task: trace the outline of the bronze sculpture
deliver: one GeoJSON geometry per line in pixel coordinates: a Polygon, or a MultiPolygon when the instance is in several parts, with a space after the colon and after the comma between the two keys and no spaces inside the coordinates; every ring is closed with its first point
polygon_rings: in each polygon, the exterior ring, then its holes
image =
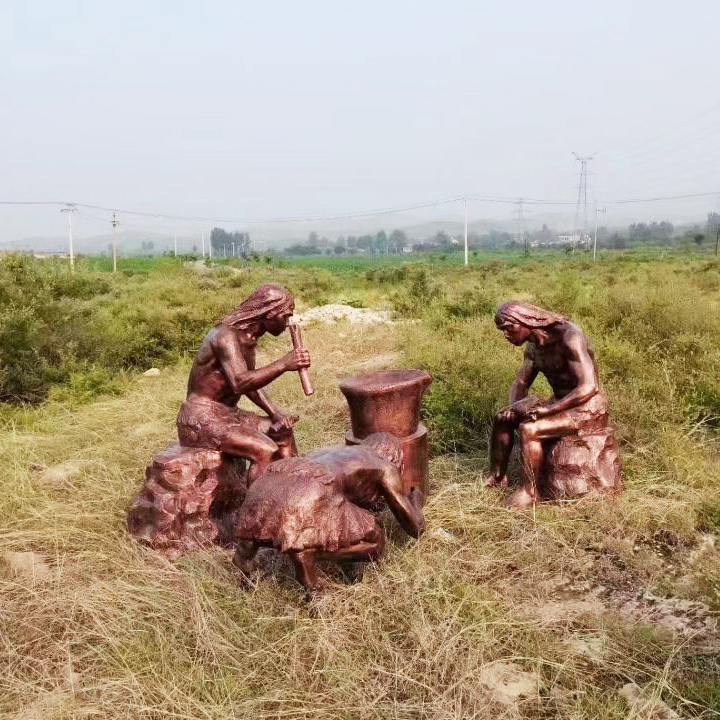
{"type": "Polygon", "coordinates": [[[427,428],[419,422],[422,397],[432,381],[431,375],[421,370],[410,369],[374,372],[343,380],[339,386],[349,405],[352,429],[346,434],[346,445],[358,445],[370,434],[378,432],[389,432],[399,439],[403,452],[403,467],[401,476],[405,490],[409,493],[414,486],[420,489],[423,496],[427,496],[428,462],[427,428]]]}
{"type": "Polygon", "coordinates": [[[309,354],[301,345],[299,332],[293,333],[293,350],[278,360],[262,368],[255,367],[257,341],[265,332],[278,336],[287,328],[295,303],[290,293],[279,285],[266,284],[258,288],[235,310],[224,317],[206,335],[194,361],[188,383],[187,397],[176,420],[180,444],[175,443],[157,455],[147,468],[145,482],[128,515],[128,527],[134,536],[173,557],[189,549],[219,540],[223,544],[233,543],[236,518],[247,488],[272,460],[298,455],[292,428],[297,417],[285,415],[270,399],[262,389],[285,371],[305,370],[300,380],[307,395],[313,391],[305,369],[310,365],[309,354]],[[263,416],[237,408],[237,403],[243,394],[268,414],[263,416]],[[243,473],[244,460],[251,463],[247,473],[243,473]]]}
{"type": "Polygon", "coordinates": [[[175,443],[156,455],[146,469],[145,481],[140,492],[135,498],[127,519],[128,528],[133,536],[174,560],[184,552],[218,542],[222,545],[233,545],[237,513],[245,495],[245,483],[232,459],[216,450],[183,447],[175,443]]]}
{"type": "Polygon", "coordinates": [[[488,486],[507,486],[507,468],[516,430],[521,444],[522,486],[506,500],[507,505],[523,508],[541,499],[563,499],[592,494],[615,493],[621,489],[619,449],[608,421],[607,401],[599,383],[596,361],[591,346],[582,331],[565,317],[523,302],[511,301],[499,306],[494,321],[509,342],[517,346],[527,343],[524,361],[510,390],[509,405],[497,414],[493,425],[491,447],[491,474],[487,481],[488,486]],[[545,376],[553,391],[553,397],[547,402],[527,394],[539,372],[545,376]]]}
{"type": "Polygon", "coordinates": [[[294,301],[290,293],[279,285],[265,284],[256,289],[249,298],[208,332],[195,358],[188,381],[187,399],[181,406],[177,421],[179,440],[183,446],[213,449],[252,461],[247,477],[250,485],[272,460],[297,454],[292,428],[297,418],[283,413],[270,399],[263,388],[286,371],[297,371],[310,366],[310,355],[305,349],[296,348],[278,360],[262,368],[255,368],[256,345],[259,338],[267,332],[277,336],[285,330],[294,310],[294,301]],[[268,415],[264,416],[238,408],[237,404],[244,395],[268,415]]]}
{"type": "Polygon", "coordinates": [[[422,508],[424,497],[418,488],[406,493],[401,482],[402,448],[398,439],[387,433],[374,433],[355,446],[337,446],[315,451],[306,456],[283,459],[270,464],[249,489],[238,516],[237,545],[234,563],[248,575],[254,568],[256,551],[263,546],[272,546],[291,556],[298,580],[307,590],[321,590],[325,584],[316,567],[316,560],[346,560],[364,562],[379,559],[385,546],[385,535],[374,512],[384,499],[404,530],[415,538],[425,529],[422,508]]]}

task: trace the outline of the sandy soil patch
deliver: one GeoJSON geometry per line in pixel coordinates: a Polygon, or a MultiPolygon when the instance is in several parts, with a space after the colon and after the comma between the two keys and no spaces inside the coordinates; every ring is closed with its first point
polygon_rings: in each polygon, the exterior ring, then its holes
{"type": "Polygon", "coordinates": [[[82,468],[80,464],[72,461],[68,461],[52,466],[33,466],[32,468],[35,472],[35,479],[40,486],[57,489],[65,487],[72,487],[71,480],[79,474],[82,468]]]}
{"type": "Polygon", "coordinates": [[[628,683],[619,691],[619,695],[624,698],[630,707],[630,711],[628,716],[628,720],[680,720],[680,716],[651,692],[646,689],[642,689],[634,683],[628,683]]]}
{"type": "Polygon", "coordinates": [[[497,662],[485,666],[481,669],[478,678],[482,686],[486,688],[494,700],[505,705],[511,705],[523,698],[537,696],[539,685],[539,678],[537,674],[524,671],[521,667],[513,663],[497,662]]]}
{"type": "Polygon", "coordinates": [[[391,311],[362,308],[356,308],[348,305],[336,304],[329,304],[311,308],[302,313],[296,315],[293,320],[303,327],[315,323],[332,323],[342,320],[346,320],[352,324],[394,324],[391,311]]]}
{"type": "Polygon", "coordinates": [[[16,578],[29,580],[33,583],[47,579],[51,574],[51,568],[42,557],[32,552],[10,552],[5,554],[5,560],[9,567],[11,575],[16,578]]]}

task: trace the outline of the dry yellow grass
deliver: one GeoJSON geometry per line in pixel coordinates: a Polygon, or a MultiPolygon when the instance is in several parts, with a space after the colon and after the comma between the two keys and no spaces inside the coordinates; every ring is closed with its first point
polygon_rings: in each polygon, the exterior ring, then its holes
{"type": "MultiPolygon", "coordinates": [[[[574,718],[625,718],[629,707],[616,691],[632,681],[695,717],[715,714],[683,696],[682,686],[717,671],[718,643],[711,616],[696,607],[697,623],[674,634],[668,624],[622,608],[626,598],[636,598],[670,573],[669,562],[680,564],[691,595],[693,574],[718,565],[713,546],[691,559],[689,546],[670,548],[670,556],[647,544],[648,514],[681,514],[694,490],[691,470],[679,466],[683,487],[642,473],[642,448],[634,458],[636,479],[619,503],[584,503],[523,514],[502,509],[499,495],[480,486],[483,457],[445,455],[432,460],[427,534],[419,541],[409,541],[395,527],[385,557],[356,584],[335,583],[325,595],[306,603],[298,586],[280,574],[261,578],[251,590],[242,589],[227,552],[214,548],[191,554],[173,564],[129,539],[124,518],[150,457],[174,438],[174,417],[184,392],[187,365],[179,365],[156,376],[131,378],[124,395],[72,409],[59,403],[14,413],[0,435],[0,557],[6,559],[0,570],[0,716],[17,720],[88,718],[128,719],[327,718],[574,718]],[[46,569],[28,573],[9,565],[9,553],[29,553],[24,562],[46,569]]],[[[304,334],[313,351],[315,396],[303,398],[296,376],[284,376],[273,387],[274,398],[303,417],[297,429],[301,449],[341,442],[349,421],[337,381],[380,358],[397,365],[398,327],[310,327],[304,334]]],[[[281,353],[287,340],[262,342],[269,357],[281,353]]]]}

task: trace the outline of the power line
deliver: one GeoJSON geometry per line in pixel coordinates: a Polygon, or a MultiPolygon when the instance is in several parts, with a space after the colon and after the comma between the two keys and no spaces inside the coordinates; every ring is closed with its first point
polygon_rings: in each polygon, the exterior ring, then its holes
{"type": "MultiPolygon", "coordinates": [[[[176,221],[195,222],[220,222],[250,225],[297,222],[318,222],[328,220],[347,219],[397,213],[413,210],[452,204],[466,199],[478,202],[514,204],[518,202],[517,197],[506,197],[475,195],[466,195],[419,203],[354,212],[346,212],[327,215],[292,216],[257,219],[237,219],[183,216],[164,213],[153,213],[114,208],[86,203],[70,203],[62,201],[23,201],[1,200],[0,206],[17,206],[40,205],[62,207],[72,206],[83,209],[83,214],[96,219],[102,219],[87,213],[87,209],[127,215],[176,221]]],[[[606,203],[619,204],[638,203],[717,196],[718,190],[713,191],[642,198],[627,198],[612,200],[605,200],[606,203]]],[[[578,206],[578,201],[566,201],[535,198],[523,198],[524,205],[537,205],[578,206]]],[[[586,185],[582,189],[586,193],[586,185]]],[[[149,231],[150,228],[140,228],[149,231]]],[[[584,159],[589,160],[592,156],[584,159]]]]}
{"type": "MultiPolygon", "coordinates": [[[[183,216],[159,213],[152,213],[121,209],[115,209],[118,213],[163,219],[192,222],[220,222],[252,225],[297,222],[317,222],[329,220],[346,219],[394,213],[454,203],[463,200],[465,196],[456,197],[416,204],[383,208],[373,210],[341,213],[330,215],[302,216],[291,216],[274,218],[246,219],[211,217],[197,217],[183,216]]],[[[78,207],[86,208],[110,212],[114,210],[108,207],[82,203],[77,203],[78,207]]]]}
{"type": "Polygon", "coordinates": [[[639,203],[683,199],[706,197],[718,195],[718,191],[708,192],[688,194],[682,195],[662,196],[646,198],[637,198],[614,200],[607,200],[603,202],[614,204],[622,204],[639,203]]]}

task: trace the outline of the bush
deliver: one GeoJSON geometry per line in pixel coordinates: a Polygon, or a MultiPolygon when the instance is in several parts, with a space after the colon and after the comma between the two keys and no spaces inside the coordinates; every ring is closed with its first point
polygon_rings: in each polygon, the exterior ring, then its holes
{"type": "Polygon", "coordinates": [[[409,286],[395,292],[391,298],[394,310],[398,315],[406,317],[417,317],[426,313],[433,303],[443,295],[440,285],[430,279],[425,268],[419,268],[408,274],[409,286]]]}

